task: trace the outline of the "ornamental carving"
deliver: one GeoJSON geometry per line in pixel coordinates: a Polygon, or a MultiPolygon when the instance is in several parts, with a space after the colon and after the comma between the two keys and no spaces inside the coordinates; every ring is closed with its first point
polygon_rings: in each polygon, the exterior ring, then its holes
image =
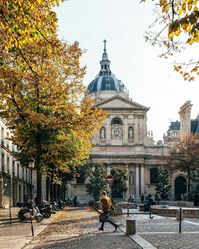
{"type": "Polygon", "coordinates": [[[123,131],[122,126],[116,125],[112,125],[112,131],[111,129],[112,138],[115,139],[122,139],[123,135],[123,131]]]}

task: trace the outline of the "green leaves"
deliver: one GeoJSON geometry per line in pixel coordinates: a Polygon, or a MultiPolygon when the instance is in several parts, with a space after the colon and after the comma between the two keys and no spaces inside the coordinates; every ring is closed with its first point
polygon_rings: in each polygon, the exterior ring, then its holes
{"type": "Polygon", "coordinates": [[[98,165],[99,164],[95,165],[89,165],[95,167],[95,169],[91,174],[90,172],[89,178],[89,182],[86,186],[86,191],[90,194],[92,194],[95,200],[99,200],[101,192],[107,189],[107,186],[105,178],[106,177],[105,170],[103,165],[98,165]]]}

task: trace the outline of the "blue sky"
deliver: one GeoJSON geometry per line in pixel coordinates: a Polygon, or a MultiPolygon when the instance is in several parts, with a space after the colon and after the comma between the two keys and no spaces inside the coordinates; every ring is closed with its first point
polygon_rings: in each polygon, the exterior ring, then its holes
{"type": "MultiPolygon", "coordinates": [[[[178,110],[187,100],[191,100],[193,105],[191,118],[195,118],[199,111],[199,79],[191,83],[185,82],[180,75],[174,72],[172,64],[175,58],[166,59],[162,59],[157,56],[161,51],[158,47],[154,47],[144,41],[144,34],[148,27],[153,21],[155,17],[153,14],[153,5],[145,3],[140,4],[140,0],[69,0],[60,5],[56,10],[59,22],[59,36],[71,43],[78,40],[80,47],[86,51],[82,57],[81,64],[87,66],[87,73],[84,80],[86,86],[94,79],[100,68],[99,61],[101,60],[103,49],[103,40],[107,39],[107,50],[111,64],[111,70],[126,86],[133,101],[137,102],[150,108],[147,115],[148,119],[147,126],[148,130],[153,131],[155,141],[162,139],[163,134],[166,132],[171,121],[179,120],[178,110]]],[[[196,53],[196,49],[192,47],[186,54],[196,53]]]]}

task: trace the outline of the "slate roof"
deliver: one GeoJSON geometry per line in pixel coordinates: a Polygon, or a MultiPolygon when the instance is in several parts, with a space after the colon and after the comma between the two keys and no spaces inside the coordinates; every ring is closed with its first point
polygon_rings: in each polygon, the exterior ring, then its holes
{"type": "Polygon", "coordinates": [[[197,117],[196,118],[196,119],[191,120],[191,132],[195,134],[195,133],[199,133],[199,113],[197,117]]]}
{"type": "Polygon", "coordinates": [[[173,121],[170,123],[169,130],[180,130],[180,122],[178,121],[173,121]]]}
{"type": "Polygon", "coordinates": [[[106,41],[104,41],[104,51],[102,55],[102,60],[100,61],[101,69],[99,73],[94,80],[92,80],[88,86],[88,89],[89,93],[92,93],[104,91],[113,91],[125,93],[127,94],[127,90],[125,86],[121,81],[117,79],[110,69],[110,60],[108,59],[108,55],[106,49],[106,41]]]}

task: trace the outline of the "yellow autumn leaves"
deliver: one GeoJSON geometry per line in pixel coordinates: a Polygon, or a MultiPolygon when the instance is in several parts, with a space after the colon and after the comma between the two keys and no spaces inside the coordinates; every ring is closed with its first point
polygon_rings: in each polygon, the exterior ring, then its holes
{"type": "MultiPolygon", "coordinates": [[[[177,44],[181,37],[181,41],[185,40],[187,44],[191,45],[199,41],[199,0],[159,0],[159,4],[161,11],[163,15],[164,22],[168,27],[168,39],[177,44]],[[175,40],[178,36],[179,38],[175,40]]],[[[189,61],[183,65],[174,65],[174,70],[178,72],[183,76],[184,80],[193,81],[195,77],[199,75],[199,63],[198,59],[192,59],[190,64],[189,61]]]]}
{"type": "Polygon", "coordinates": [[[163,1],[159,1],[163,3],[161,3],[162,10],[164,13],[165,9],[164,7],[166,4],[167,8],[167,12],[171,10],[170,17],[173,19],[177,15],[177,19],[171,22],[169,26],[168,35],[169,40],[174,38],[174,36],[179,36],[183,30],[188,35],[187,44],[188,42],[191,46],[194,42],[199,42],[199,27],[198,23],[199,15],[198,4],[198,0],[190,0],[174,1],[170,2],[170,1],[165,0],[163,1]]]}
{"type": "Polygon", "coordinates": [[[59,4],[63,0],[0,0],[0,24],[1,32],[4,33],[4,41],[2,49],[7,51],[13,47],[21,48],[26,43],[34,41],[35,37],[43,35],[40,33],[54,32],[56,26],[54,21],[55,17],[52,13],[52,7],[59,4]],[[42,26],[42,32],[40,29],[42,26]]]}

